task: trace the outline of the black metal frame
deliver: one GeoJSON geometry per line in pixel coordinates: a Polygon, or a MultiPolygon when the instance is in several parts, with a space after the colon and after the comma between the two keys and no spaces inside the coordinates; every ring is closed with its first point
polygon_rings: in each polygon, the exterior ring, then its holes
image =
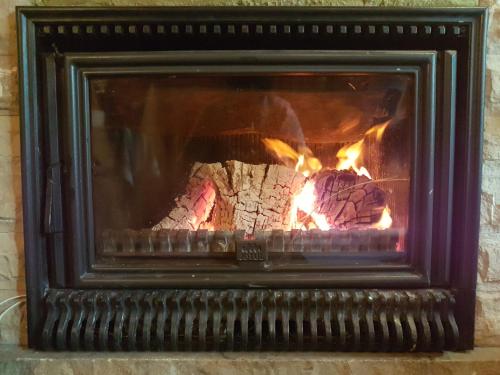
{"type": "Polygon", "coordinates": [[[424,287],[430,284],[429,266],[433,243],[417,244],[417,238],[432,238],[432,195],[425,193],[433,189],[433,153],[435,72],[437,55],[433,52],[372,52],[368,54],[364,51],[284,51],[280,52],[260,51],[195,51],[191,52],[169,52],[94,54],[67,54],[64,58],[66,77],[66,87],[63,94],[68,105],[69,126],[64,128],[62,138],[65,149],[62,163],[72,166],[64,184],[68,198],[66,252],[70,258],[74,275],[72,285],[76,287],[114,287],[118,285],[133,287],[176,287],[180,285],[192,287],[244,287],[257,284],[273,287],[293,286],[298,287],[358,287],[362,285],[373,287],[395,287],[404,282],[409,286],[424,287]],[[416,79],[416,120],[413,126],[413,150],[424,157],[412,166],[412,202],[410,223],[425,222],[426,226],[418,227],[409,241],[409,251],[398,255],[408,255],[407,264],[381,262],[373,265],[374,259],[362,259],[359,254],[329,255],[330,260],[322,261],[320,265],[302,265],[294,267],[274,267],[247,272],[230,265],[215,266],[203,265],[203,260],[197,259],[192,262],[183,258],[182,264],[172,265],[172,260],[154,265],[124,265],[125,260],[121,259],[120,264],[101,264],[96,260],[93,223],[91,150],[90,137],[89,80],[93,78],[155,74],[286,74],[287,72],[322,73],[347,72],[365,72],[410,74],[416,79]],[[339,261],[339,256],[356,257],[356,266],[347,266],[339,261]],[[279,277],[269,271],[280,271],[279,277]],[[380,271],[384,271],[384,277],[380,279],[380,271]]]}
{"type": "MultiPolygon", "coordinates": [[[[459,332],[459,339],[445,339],[445,330],[436,329],[443,346],[418,345],[419,350],[451,348],[467,349],[473,346],[475,288],[478,238],[485,28],[486,10],[477,8],[461,9],[253,8],[33,8],[18,8],[23,167],[23,188],[30,347],[46,348],[53,347],[54,330],[63,334],[68,326],[55,325],[55,321],[65,321],[75,311],[55,306],[50,296],[57,295],[58,306],[66,306],[80,288],[122,288],[111,293],[126,302],[135,288],[203,288],[243,288],[229,293],[245,294],[256,288],[391,288],[394,296],[414,288],[444,288],[448,322],[453,321],[453,304],[459,332]],[[86,153],[88,122],[87,80],[89,76],[173,71],[192,72],[194,65],[207,71],[249,72],[393,70],[397,67],[405,67],[416,76],[417,85],[413,164],[409,257],[406,264],[389,266],[335,267],[281,270],[278,274],[259,271],[232,272],[207,268],[188,273],[170,270],[163,265],[154,271],[96,263],[92,237],[91,192],[86,153]]],[[[96,322],[106,309],[94,308],[90,301],[89,309],[79,315],[96,322]]],[[[104,291],[82,293],[91,301],[101,292],[105,301],[109,293],[104,291]]],[[[152,319],[152,312],[140,303],[137,307],[146,319],[152,319]]],[[[182,310],[193,301],[182,299],[176,306],[182,310]]],[[[386,314],[391,307],[382,303],[377,312],[386,314]]],[[[98,326],[90,326],[84,333],[90,338],[98,326]]],[[[55,346],[60,349],[74,349],[72,345],[59,343],[55,346]]],[[[311,309],[303,304],[303,313],[310,317],[311,309]]],[[[347,349],[333,344],[325,349],[347,349]]],[[[349,323],[354,319],[354,310],[350,309],[349,323]]],[[[146,345],[141,349],[155,349],[146,345]]]]}

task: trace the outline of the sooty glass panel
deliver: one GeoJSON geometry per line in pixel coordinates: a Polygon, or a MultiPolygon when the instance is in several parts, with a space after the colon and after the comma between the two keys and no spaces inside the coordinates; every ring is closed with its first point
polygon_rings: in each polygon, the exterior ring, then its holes
{"type": "MultiPolygon", "coordinates": [[[[262,74],[243,75],[218,74],[210,75],[193,74],[94,78],[90,81],[93,196],[94,204],[94,227],[98,254],[105,256],[151,256],[168,257],[182,255],[212,257],[224,255],[233,257],[240,242],[255,241],[262,244],[270,258],[277,253],[317,253],[328,254],[370,252],[404,252],[409,212],[411,136],[413,123],[414,80],[411,75],[382,73],[330,73],[262,74]]],[[[244,255],[260,261],[263,255],[258,251],[244,255]]]]}

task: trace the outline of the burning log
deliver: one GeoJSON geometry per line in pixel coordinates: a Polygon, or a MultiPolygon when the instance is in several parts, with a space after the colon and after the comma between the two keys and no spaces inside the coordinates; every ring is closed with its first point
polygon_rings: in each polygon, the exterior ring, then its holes
{"type": "Polygon", "coordinates": [[[216,187],[210,179],[198,179],[194,176],[193,183],[188,184],[186,193],[176,200],[176,207],[170,212],[169,216],[165,217],[161,223],[165,228],[174,229],[198,229],[201,225],[207,221],[211,209],[214,205],[216,197],[216,187]]]}
{"type": "Polygon", "coordinates": [[[219,163],[206,164],[197,163],[193,166],[190,179],[186,190],[186,194],[176,199],[176,207],[157,225],[152,229],[188,229],[192,230],[216,228],[220,230],[243,230],[247,233],[252,233],[256,230],[273,229],[281,229],[289,226],[289,215],[292,198],[303,185],[305,178],[291,169],[280,165],[258,165],[248,164],[236,161],[229,161],[223,164],[219,163]]]}
{"type": "Polygon", "coordinates": [[[314,228],[327,229],[364,227],[368,228],[379,220],[386,205],[385,194],[376,184],[366,177],[357,175],[348,171],[324,170],[308,178],[288,167],[274,164],[249,164],[233,160],[223,163],[197,163],[193,166],[185,194],[175,199],[175,206],[165,218],[153,228],[154,230],[167,229],[186,229],[191,230],[206,229],[229,230],[244,230],[246,234],[253,235],[256,231],[282,229],[310,229],[314,228]]]}
{"type": "Polygon", "coordinates": [[[324,170],[313,177],[315,189],[316,197],[314,208],[314,212],[325,217],[330,228],[343,228],[368,227],[380,220],[383,211],[386,206],[386,199],[384,191],[377,187],[377,185],[364,175],[360,176],[354,173],[345,171],[329,170],[324,170]]]}

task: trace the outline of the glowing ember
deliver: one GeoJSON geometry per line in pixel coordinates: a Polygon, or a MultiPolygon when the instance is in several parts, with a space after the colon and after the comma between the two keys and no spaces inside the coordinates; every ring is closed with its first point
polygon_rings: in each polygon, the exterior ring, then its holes
{"type": "Polygon", "coordinates": [[[401,238],[396,244],[396,250],[397,252],[401,252],[403,251],[403,247],[401,243],[401,238]]]}
{"type": "Polygon", "coordinates": [[[300,147],[298,151],[294,150],[291,146],[280,140],[271,138],[264,138],[262,141],[268,150],[275,154],[278,159],[283,162],[284,165],[295,169],[295,171],[302,173],[306,178],[322,169],[322,165],[319,159],[317,159],[309,148],[304,146],[300,147]]]}
{"type": "Polygon", "coordinates": [[[311,213],[314,208],[314,203],[316,198],[314,189],[315,187],[313,181],[307,181],[302,190],[295,198],[295,203],[298,209],[300,209],[307,214],[311,213]]]}
{"type": "Polygon", "coordinates": [[[212,223],[208,222],[204,222],[199,225],[198,229],[202,229],[210,231],[214,231],[215,229],[214,225],[212,223]]]}
{"type": "Polygon", "coordinates": [[[324,215],[315,213],[314,208],[316,199],[315,186],[314,181],[308,180],[300,192],[300,193],[295,196],[293,200],[291,212],[291,229],[300,229],[304,230],[318,228],[322,230],[329,230],[330,227],[326,218],[324,215]],[[308,226],[298,218],[300,210],[313,220],[308,226]]]}
{"type": "Polygon", "coordinates": [[[386,206],[383,211],[381,217],[377,223],[373,224],[373,228],[381,230],[383,230],[387,229],[391,227],[393,221],[390,214],[390,210],[388,206],[386,206]]]}

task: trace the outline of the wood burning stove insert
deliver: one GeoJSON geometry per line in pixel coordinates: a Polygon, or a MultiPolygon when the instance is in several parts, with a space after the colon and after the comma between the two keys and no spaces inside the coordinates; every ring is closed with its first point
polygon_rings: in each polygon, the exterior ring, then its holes
{"type": "Polygon", "coordinates": [[[270,350],[431,351],[467,349],[473,347],[474,307],[477,251],[482,121],[485,9],[392,9],[116,8],[27,8],[18,9],[23,157],[23,187],[30,346],[42,349],[75,350],[270,350]]]}

